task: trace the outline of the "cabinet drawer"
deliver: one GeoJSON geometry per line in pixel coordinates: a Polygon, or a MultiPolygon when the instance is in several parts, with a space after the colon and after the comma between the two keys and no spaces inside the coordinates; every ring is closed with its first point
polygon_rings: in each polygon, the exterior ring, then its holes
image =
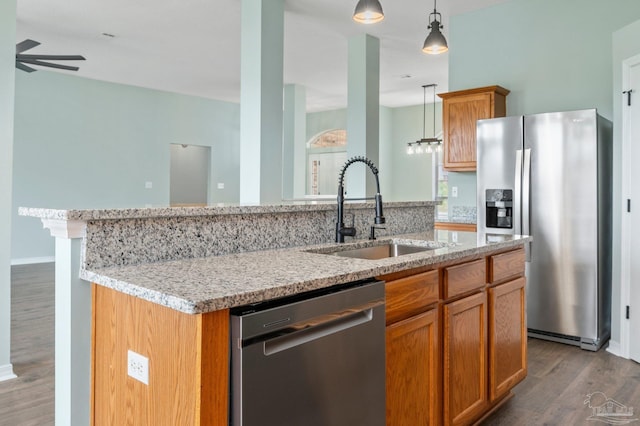
{"type": "Polygon", "coordinates": [[[490,257],[489,268],[489,282],[492,283],[503,280],[510,277],[518,276],[524,274],[525,268],[525,252],[523,248],[496,255],[490,257]]]}
{"type": "Polygon", "coordinates": [[[403,319],[408,318],[424,311],[427,306],[438,301],[439,297],[438,286],[438,271],[434,270],[387,282],[385,285],[386,303],[386,323],[390,324],[403,319]]]}
{"type": "Polygon", "coordinates": [[[470,291],[482,287],[486,284],[486,263],[485,259],[480,259],[475,261],[449,267],[444,269],[444,275],[443,298],[447,299],[470,291]]]}

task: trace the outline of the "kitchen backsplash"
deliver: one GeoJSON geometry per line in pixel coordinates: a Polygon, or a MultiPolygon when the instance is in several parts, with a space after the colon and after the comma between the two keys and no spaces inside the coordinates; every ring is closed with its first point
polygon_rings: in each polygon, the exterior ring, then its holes
{"type": "MultiPolygon", "coordinates": [[[[87,269],[201,257],[225,255],[250,251],[284,248],[313,244],[332,243],[335,238],[335,205],[292,207],[289,212],[275,211],[269,207],[256,206],[241,214],[216,214],[215,209],[202,216],[146,217],[128,217],[87,221],[83,267],[87,269]]],[[[375,232],[378,237],[433,230],[435,202],[392,202],[384,204],[384,214],[387,220],[383,228],[375,232]]],[[[357,230],[357,239],[367,239],[374,215],[374,203],[345,204],[345,206],[345,223],[351,224],[351,213],[354,213],[354,225],[357,230]]]]}
{"type": "Polygon", "coordinates": [[[475,206],[451,206],[451,216],[449,219],[450,222],[471,223],[476,223],[477,217],[477,210],[475,206]]]}

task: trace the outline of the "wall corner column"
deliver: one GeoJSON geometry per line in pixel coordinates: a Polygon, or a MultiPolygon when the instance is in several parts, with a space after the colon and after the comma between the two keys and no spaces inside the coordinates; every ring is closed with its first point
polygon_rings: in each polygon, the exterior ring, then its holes
{"type": "Polygon", "coordinates": [[[86,234],[86,222],[61,220],[42,219],[44,228],[48,228],[55,239],[55,426],[86,426],[90,424],[91,390],[91,344],[92,300],[90,283],[79,278],[81,263],[82,241],[86,234]]]}
{"type": "Polygon", "coordinates": [[[283,130],[283,199],[297,199],[305,197],[306,167],[306,90],[304,86],[289,84],[284,87],[284,107],[283,130]]]}
{"type": "MultiPolygon", "coordinates": [[[[365,156],[379,167],[379,125],[380,57],[380,40],[368,34],[362,34],[348,39],[348,71],[347,154],[348,158],[355,156],[365,156]]],[[[347,193],[349,198],[369,196],[376,194],[375,179],[366,166],[350,168],[347,183],[347,193]]]]}
{"type": "Polygon", "coordinates": [[[11,240],[13,155],[14,123],[15,73],[14,60],[15,56],[16,18],[16,0],[2,0],[0,4],[0,72],[0,117],[0,381],[16,378],[11,361],[11,240]]]}
{"type": "Polygon", "coordinates": [[[240,113],[240,202],[246,204],[272,203],[281,201],[283,193],[282,163],[283,131],[283,73],[284,51],[284,0],[242,0],[241,10],[241,90],[240,113]]]}

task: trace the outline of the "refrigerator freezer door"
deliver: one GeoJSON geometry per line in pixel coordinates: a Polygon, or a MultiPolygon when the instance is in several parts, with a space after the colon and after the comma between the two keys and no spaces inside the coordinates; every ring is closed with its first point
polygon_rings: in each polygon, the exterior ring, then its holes
{"type": "Polygon", "coordinates": [[[598,338],[598,316],[597,297],[598,275],[598,233],[597,116],[594,109],[561,113],[551,113],[526,116],[524,120],[525,148],[531,150],[529,215],[530,233],[533,237],[530,249],[530,261],[527,265],[527,308],[529,329],[574,337],[578,340],[598,338]]]}
{"type": "MultiPolygon", "coordinates": [[[[487,234],[522,234],[521,225],[521,208],[518,196],[521,192],[520,183],[520,173],[516,171],[521,169],[523,142],[523,118],[519,116],[482,120],[478,120],[477,125],[477,229],[478,239],[485,239],[487,234]],[[487,227],[492,221],[487,221],[487,190],[493,190],[490,194],[503,194],[510,190],[513,195],[511,227],[487,227]]],[[[497,212],[497,214],[504,214],[504,212],[497,212]]]]}

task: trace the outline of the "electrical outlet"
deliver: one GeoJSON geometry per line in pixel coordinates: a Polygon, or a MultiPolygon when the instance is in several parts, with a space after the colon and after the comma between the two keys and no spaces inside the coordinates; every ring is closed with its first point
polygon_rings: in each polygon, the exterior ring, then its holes
{"type": "Polygon", "coordinates": [[[135,352],[128,350],[128,375],[133,378],[147,385],[149,384],[148,358],[135,352]]]}
{"type": "Polygon", "coordinates": [[[150,181],[146,181],[145,184],[145,189],[152,189],[153,187],[153,183],[150,181]]]}
{"type": "Polygon", "coordinates": [[[451,234],[451,238],[452,242],[457,243],[458,241],[458,232],[454,231],[452,231],[451,234]]]}
{"type": "Polygon", "coordinates": [[[453,186],[451,189],[451,197],[455,198],[458,197],[458,188],[457,186],[453,186]]]}
{"type": "Polygon", "coordinates": [[[217,189],[224,189],[225,185],[224,183],[217,183],[217,189]]]}

